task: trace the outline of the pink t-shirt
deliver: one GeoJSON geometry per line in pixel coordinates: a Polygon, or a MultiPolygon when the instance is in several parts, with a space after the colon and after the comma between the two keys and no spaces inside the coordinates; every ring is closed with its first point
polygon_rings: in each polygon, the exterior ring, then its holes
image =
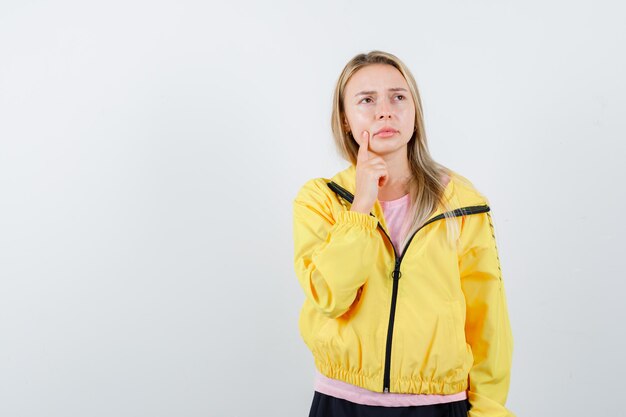
{"type": "MultiPolygon", "coordinates": [[[[395,407],[436,404],[463,400],[467,398],[466,391],[448,395],[428,394],[406,394],[374,392],[342,381],[329,378],[322,374],[316,369],[314,388],[318,392],[338,398],[344,399],[359,404],[377,406],[395,407]]],[[[397,199],[386,201],[380,201],[393,245],[396,247],[396,251],[400,254],[402,250],[399,245],[407,231],[408,225],[403,223],[408,213],[409,193],[397,199]]]]}
{"type": "Polygon", "coordinates": [[[407,233],[408,221],[408,211],[410,194],[406,194],[403,196],[394,200],[380,201],[384,214],[385,221],[393,244],[399,256],[402,251],[400,247],[400,243],[407,233]]]}

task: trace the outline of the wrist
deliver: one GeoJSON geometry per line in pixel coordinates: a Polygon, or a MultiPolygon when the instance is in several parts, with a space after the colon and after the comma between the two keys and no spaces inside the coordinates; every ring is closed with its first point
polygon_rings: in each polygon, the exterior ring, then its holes
{"type": "Polygon", "coordinates": [[[350,211],[359,212],[365,214],[369,214],[370,212],[370,210],[363,206],[359,204],[353,204],[350,209],[350,211]]]}

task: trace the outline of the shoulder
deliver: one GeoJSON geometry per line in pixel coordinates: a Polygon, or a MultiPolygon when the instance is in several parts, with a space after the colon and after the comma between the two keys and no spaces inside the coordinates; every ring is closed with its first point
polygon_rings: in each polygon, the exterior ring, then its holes
{"type": "Polygon", "coordinates": [[[476,205],[489,204],[489,201],[485,194],[480,191],[473,181],[458,172],[450,170],[450,176],[454,187],[454,191],[461,205],[476,205]]]}
{"type": "Polygon", "coordinates": [[[327,185],[332,181],[342,185],[350,191],[355,173],[355,166],[351,165],[348,165],[330,177],[321,176],[309,179],[302,184],[296,194],[295,200],[312,198],[316,199],[331,200],[336,199],[336,193],[327,185]]]}
{"type": "Polygon", "coordinates": [[[293,216],[295,221],[308,223],[323,220],[324,223],[333,224],[339,209],[337,199],[334,193],[327,185],[330,179],[323,177],[316,177],[308,180],[301,185],[292,201],[293,216]]]}
{"type": "Polygon", "coordinates": [[[333,191],[327,185],[330,179],[323,177],[315,177],[304,182],[297,191],[295,196],[292,201],[294,209],[298,211],[302,210],[315,212],[330,220],[334,219],[336,209],[335,205],[337,204],[336,197],[333,191]]]}
{"type": "Polygon", "coordinates": [[[324,177],[316,177],[308,180],[303,183],[299,188],[296,193],[294,200],[307,200],[312,198],[315,199],[322,199],[326,198],[330,196],[330,190],[327,184],[330,180],[324,177]]]}

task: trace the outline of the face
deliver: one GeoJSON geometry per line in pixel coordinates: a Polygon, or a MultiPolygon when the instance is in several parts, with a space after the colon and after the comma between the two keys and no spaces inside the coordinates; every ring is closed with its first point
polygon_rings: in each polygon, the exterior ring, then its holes
{"type": "Polygon", "coordinates": [[[406,152],[406,145],[413,134],[415,123],[415,106],[407,83],[403,76],[395,67],[385,64],[371,64],[360,69],[350,77],[344,90],[344,100],[345,118],[343,122],[345,131],[350,130],[355,138],[365,130],[369,132],[370,142],[370,151],[382,155],[386,155],[397,152],[406,152]],[[396,131],[390,133],[378,132],[383,128],[390,128],[396,131]]]}

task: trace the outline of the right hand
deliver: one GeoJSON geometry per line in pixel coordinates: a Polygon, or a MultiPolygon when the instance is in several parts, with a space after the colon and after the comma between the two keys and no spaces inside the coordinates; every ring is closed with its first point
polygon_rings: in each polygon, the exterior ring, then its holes
{"type": "Polygon", "coordinates": [[[379,188],[385,185],[388,179],[388,173],[386,163],[383,158],[374,154],[369,152],[369,131],[363,131],[360,137],[357,141],[359,148],[357,156],[356,173],[356,189],[354,199],[350,210],[369,214],[378,196],[378,192],[379,188]]]}

